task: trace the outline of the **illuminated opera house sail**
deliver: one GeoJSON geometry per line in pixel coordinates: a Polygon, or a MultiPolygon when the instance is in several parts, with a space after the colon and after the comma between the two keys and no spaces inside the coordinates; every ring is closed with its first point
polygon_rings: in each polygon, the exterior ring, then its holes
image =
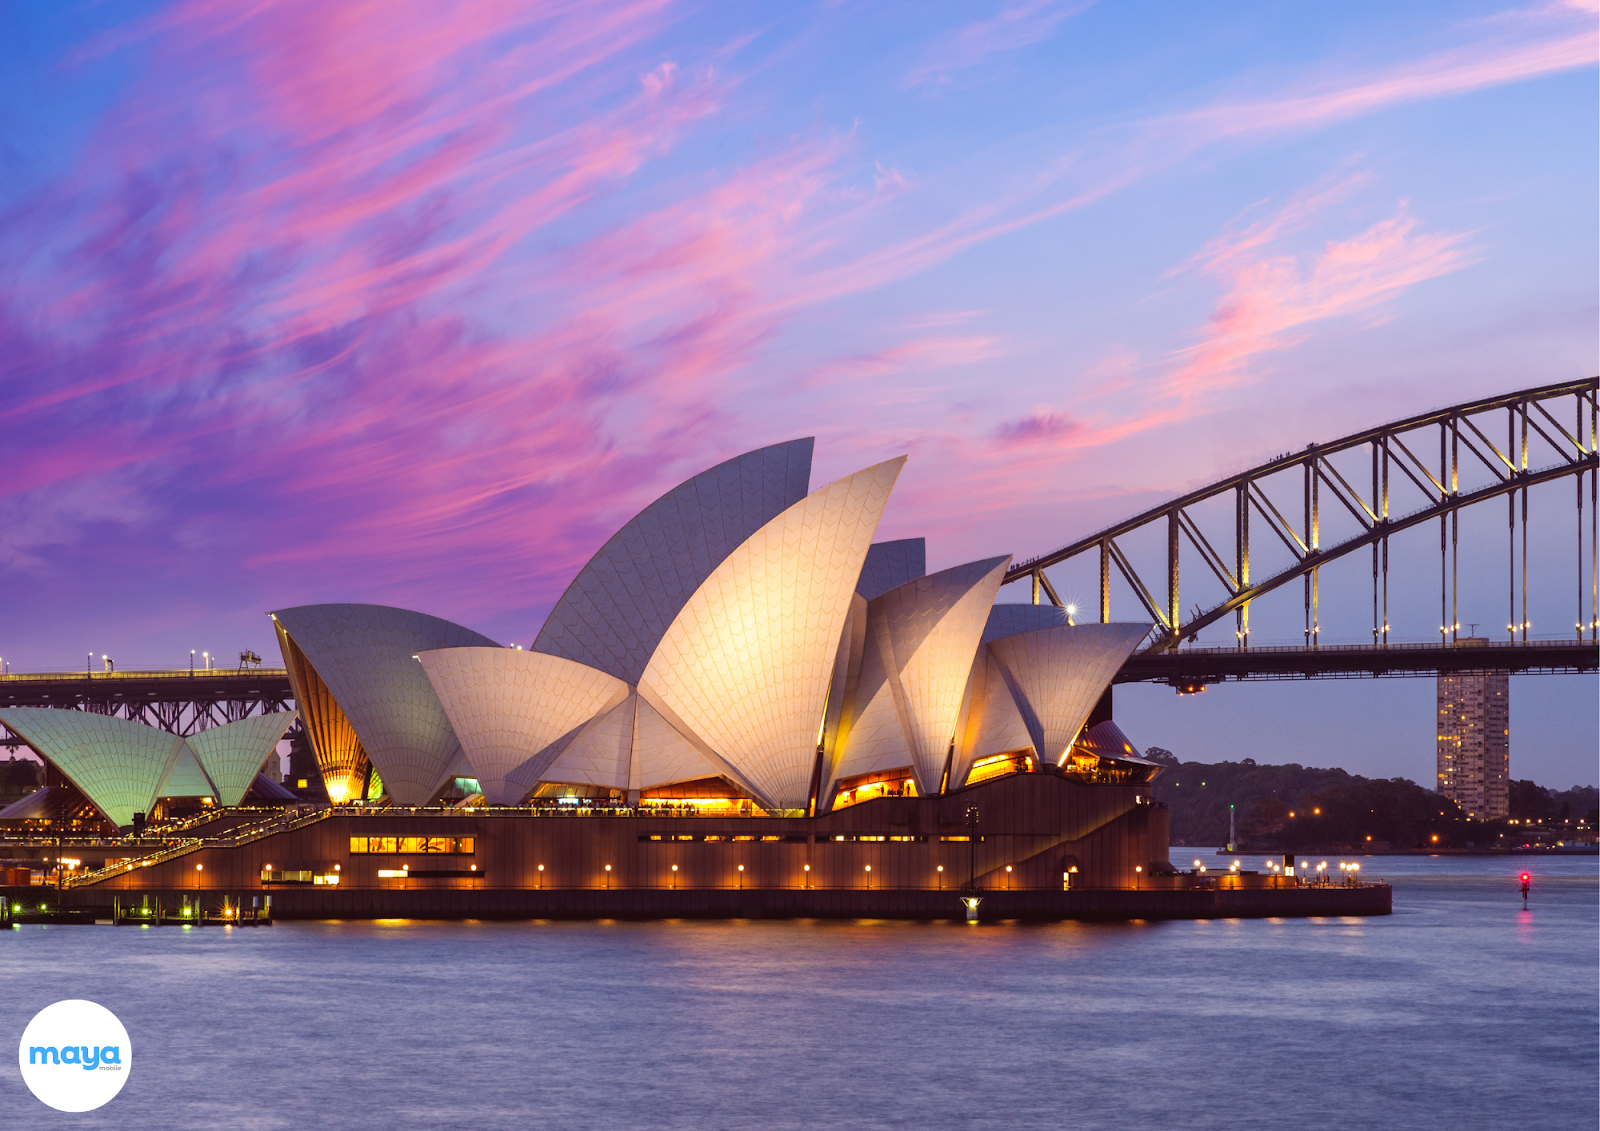
{"type": "Polygon", "coordinates": [[[333,805],[428,806],[448,794],[497,809],[553,798],[601,799],[644,812],[665,807],[709,813],[813,818],[881,796],[930,797],[1011,773],[1074,769],[1137,756],[1132,748],[1091,751],[1079,738],[1116,671],[1147,633],[1147,624],[1073,625],[1060,607],[994,603],[1011,558],[998,555],[928,573],[922,539],[873,542],[905,458],[887,460],[811,490],[812,438],[763,447],[720,463],[668,491],[623,525],[575,575],[529,648],[507,647],[468,628],[424,613],[368,604],[322,604],[271,612],[297,712],[256,717],[183,737],[116,717],[55,709],[7,708],[0,718],[52,767],[64,795],[118,827],[162,809],[162,799],[205,798],[208,804],[237,805],[297,714],[333,805]]]}
{"type": "Polygon", "coordinates": [[[1147,624],[1072,625],[1061,608],[994,603],[1010,557],[996,556],[927,574],[923,540],[872,541],[905,459],[893,458],[811,491],[812,441],[809,437],[755,450],[712,467],[662,495],[617,531],[578,572],[528,649],[507,647],[448,621],[404,610],[352,603],[283,609],[272,614],[301,715],[332,801],[425,805],[456,781],[471,779],[489,806],[513,806],[550,795],[611,798],[636,807],[692,801],[703,808],[810,817],[881,794],[933,796],[1001,772],[1070,766],[1076,740],[1119,666],[1147,633],[1147,624]]]}
{"type": "Polygon", "coordinates": [[[812,439],[776,444],[726,460],[670,490],[627,521],[577,573],[529,646],[508,645],[424,612],[351,602],[283,608],[271,613],[296,711],[249,718],[186,737],[89,711],[0,708],[0,720],[47,762],[47,788],[0,813],[0,821],[45,826],[70,807],[77,825],[159,823],[68,885],[106,891],[113,922],[193,913],[202,889],[230,915],[300,918],[952,917],[1068,918],[1387,912],[1387,890],[1305,900],[1272,877],[1241,873],[1222,885],[1171,867],[1166,809],[1151,794],[1160,765],[1145,759],[1112,718],[1110,686],[1151,625],[1074,622],[1065,607],[996,603],[1012,558],[994,554],[929,572],[922,538],[874,541],[905,459],[885,460],[812,490],[812,439]],[[296,787],[332,803],[306,802],[256,774],[295,718],[296,787]],[[296,804],[272,815],[223,809],[275,796],[296,804]],[[222,808],[195,815],[185,797],[222,808]]]}

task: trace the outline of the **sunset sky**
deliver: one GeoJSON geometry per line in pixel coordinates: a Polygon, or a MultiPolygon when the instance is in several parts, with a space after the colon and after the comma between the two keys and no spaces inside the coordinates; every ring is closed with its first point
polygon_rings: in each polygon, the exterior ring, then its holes
{"type": "MultiPolygon", "coordinates": [[[[90,650],[130,667],[183,666],[191,648],[277,657],[265,610],[315,602],[364,601],[419,609],[525,645],[575,571],[619,524],[674,483],[741,450],[816,435],[814,487],[895,454],[910,456],[879,538],[927,536],[931,569],[1004,552],[1026,558],[1281,452],[1446,404],[1596,373],[1596,14],[1594,4],[859,2],[773,5],[432,0],[6,4],[0,47],[0,414],[7,443],[0,487],[0,654],[15,670],[81,668],[90,650]]],[[[1149,687],[1118,690],[1118,719],[1135,739],[1196,758],[1252,757],[1432,780],[1431,679],[1218,687],[1193,700],[1149,687]]],[[[1596,680],[1569,676],[1513,680],[1513,774],[1562,788],[1595,780],[1596,680]]],[[[1559,604],[1536,597],[1535,636],[1572,633],[1571,518],[1535,541],[1561,563],[1559,604]]],[[[1472,562],[1488,629],[1504,622],[1504,537],[1472,562]]],[[[1430,610],[1396,617],[1409,641],[1437,628],[1437,591],[1430,610]]],[[[1339,640],[1362,642],[1360,607],[1328,618],[1339,640]]]]}

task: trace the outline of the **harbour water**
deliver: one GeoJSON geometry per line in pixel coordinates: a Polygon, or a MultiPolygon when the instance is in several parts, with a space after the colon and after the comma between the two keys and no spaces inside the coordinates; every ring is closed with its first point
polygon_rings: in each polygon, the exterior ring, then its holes
{"type": "MultiPolygon", "coordinates": [[[[6,1127],[469,1128],[1408,1128],[1595,1128],[1597,1119],[1600,874],[1595,857],[1429,858],[1362,858],[1362,876],[1393,881],[1395,914],[1383,918],[1039,925],[870,922],[285,923],[259,930],[28,926],[0,935],[0,1032],[15,1042],[35,1011],[60,998],[89,997],[118,1013],[134,1042],[134,1069],[122,1094],[100,1111],[69,1117],[42,1107],[27,1091],[8,1051],[0,1059],[0,1104],[6,1127]],[[1535,876],[1529,910],[1523,911],[1515,880],[1522,869],[1535,876]]],[[[1218,862],[1210,849],[1173,849],[1174,863],[1218,862]]]]}

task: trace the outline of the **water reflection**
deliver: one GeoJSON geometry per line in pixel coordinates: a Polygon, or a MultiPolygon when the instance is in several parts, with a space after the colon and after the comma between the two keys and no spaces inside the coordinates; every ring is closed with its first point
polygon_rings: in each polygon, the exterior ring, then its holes
{"type": "MultiPolygon", "coordinates": [[[[119,1012],[139,1047],[139,1068],[116,1103],[75,1123],[85,1127],[402,1128],[963,1128],[1594,1127],[1598,888],[1594,861],[1543,861],[1528,914],[1503,861],[1412,858],[1372,862],[1396,883],[1395,915],[1371,919],[977,925],[884,922],[300,923],[253,931],[29,927],[0,938],[6,1032],[18,1034],[35,1009],[66,996],[91,997],[119,1012]]],[[[7,1114],[7,1127],[54,1126],[49,1112],[24,1106],[7,1114]]]]}

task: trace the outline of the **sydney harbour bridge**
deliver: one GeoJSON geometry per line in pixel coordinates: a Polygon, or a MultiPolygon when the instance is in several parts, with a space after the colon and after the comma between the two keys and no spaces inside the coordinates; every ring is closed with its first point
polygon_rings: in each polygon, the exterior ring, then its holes
{"type": "MultiPolygon", "coordinates": [[[[1111,622],[1115,598],[1122,619],[1146,619],[1154,623],[1150,639],[1125,664],[1115,681],[1164,683],[1186,694],[1229,681],[1419,676],[1455,671],[1594,673],[1600,653],[1600,487],[1600,379],[1590,378],[1449,406],[1279,456],[1010,568],[1005,582],[1027,585],[1032,602],[1064,605],[1078,618],[1111,622]],[[1504,584],[1505,628],[1463,633],[1462,561],[1476,579],[1496,571],[1504,584]],[[1394,595],[1415,609],[1420,591],[1437,601],[1437,625],[1424,640],[1392,640],[1391,579],[1394,595]],[[1251,610],[1270,607],[1281,623],[1298,592],[1296,643],[1252,644],[1251,610]],[[1334,611],[1347,627],[1356,590],[1364,619],[1370,595],[1371,639],[1355,645],[1323,643],[1324,622],[1334,611]],[[1539,606],[1569,605],[1573,626],[1564,638],[1534,638],[1529,589],[1539,606]],[[1097,594],[1097,609],[1068,604],[1059,595],[1065,577],[1097,594]],[[1338,587],[1329,587],[1324,570],[1341,569],[1338,587]],[[1391,572],[1391,539],[1404,546],[1391,572]],[[1539,530],[1530,563],[1530,530],[1539,530]]],[[[237,670],[94,671],[92,660],[82,672],[0,674],[0,705],[67,708],[116,715],[181,735],[294,705],[286,670],[242,662],[237,670]]],[[[0,745],[17,748],[22,741],[0,727],[0,745]]]]}

